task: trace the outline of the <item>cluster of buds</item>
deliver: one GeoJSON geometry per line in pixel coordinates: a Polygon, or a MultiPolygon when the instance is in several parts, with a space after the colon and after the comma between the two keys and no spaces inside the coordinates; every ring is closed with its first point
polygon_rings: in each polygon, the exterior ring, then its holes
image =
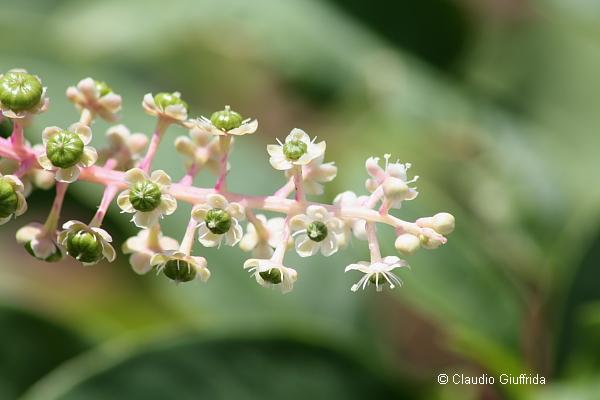
{"type": "Polygon", "coordinates": [[[115,199],[122,212],[131,215],[131,222],[141,230],[121,247],[135,272],[142,275],[154,270],[175,282],[207,281],[211,275],[206,258],[191,253],[195,241],[206,247],[237,246],[253,255],[242,265],[261,286],[279,288],[284,294],[292,289],[298,277],[298,271],[284,264],[285,253],[295,250],[300,257],[330,256],[347,246],[352,239],[367,242],[371,259],[346,266],[345,271],[359,271],[363,276],[351,288],[352,292],[373,284],[378,292],[385,286],[393,288],[403,283],[393,270],[409,266],[398,256],[381,256],[377,232],[378,225],[390,225],[398,235],[394,245],[401,254],[410,256],[421,248],[432,249],[446,243],[445,236],[454,230],[454,217],[444,212],[408,223],[389,212],[418,197],[418,193],[412,185],[418,178],[408,179],[409,164],[391,162],[389,153],[384,156],[384,166],[376,156],[366,160],[366,196],[347,191],[336,196],[332,205],[309,201],[306,196],[323,194],[323,184],[335,179],[337,168],[332,162],[325,162],[326,143],[312,138],[301,129],[293,129],[282,142],[266,146],[272,168],[283,172],[284,184],[270,196],[250,196],[229,191],[227,185],[233,142],[258,131],[258,120],[244,117],[227,106],[208,117],[189,118],[187,104],[178,92],[144,95],[142,106],[148,114],[156,118],[156,129],[150,139],[142,133],[133,133],[124,125],[113,126],[106,132],[108,147],[97,150],[91,146],[92,124],[97,117],[114,122],[121,107],[121,98],[104,82],[86,78],[65,92],[80,113],[80,118],[66,128],[51,126],[41,132],[42,145],[31,145],[24,139],[24,129],[35,115],[46,110],[49,104],[41,79],[23,70],[11,70],[0,76],[0,224],[23,214],[27,208],[26,198],[34,187],[48,189],[55,185],[55,199],[45,223],[30,223],[17,231],[17,241],[36,259],[55,263],[67,255],[87,266],[106,260],[111,262],[117,257],[110,234],[101,227],[109,206],[115,199]],[[69,185],[79,180],[103,185],[104,192],[97,211],[88,224],[78,221],[68,221],[58,227],[64,198],[69,185]],[[189,130],[189,135],[176,138],[175,145],[185,164],[186,174],[175,182],[165,171],[152,169],[157,151],[169,127],[175,123],[189,130]],[[161,227],[162,220],[175,212],[179,201],[190,203],[193,207],[181,241],[164,236],[161,227]],[[204,168],[217,174],[214,187],[204,188],[193,185],[197,176],[204,168]],[[272,219],[259,212],[281,214],[272,219]]]}

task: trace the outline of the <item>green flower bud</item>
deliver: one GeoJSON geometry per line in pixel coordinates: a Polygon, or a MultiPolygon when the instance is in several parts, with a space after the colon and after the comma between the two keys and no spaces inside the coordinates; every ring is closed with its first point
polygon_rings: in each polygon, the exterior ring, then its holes
{"type": "Polygon", "coordinates": [[[179,97],[174,94],[170,93],[163,92],[155,95],[154,98],[155,103],[164,111],[168,106],[173,105],[177,105],[182,104],[187,110],[188,104],[179,97]]]}
{"type": "Polygon", "coordinates": [[[220,129],[224,131],[228,131],[235,128],[241,126],[243,119],[241,115],[235,111],[231,110],[229,106],[225,106],[225,110],[218,111],[213,113],[210,118],[213,125],[220,129]]]}
{"type": "Polygon", "coordinates": [[[284,144],[283,148],[283,152],[288,159],[295,161],[302,157],[307,151],[307,145],[304,141],[294,140],[284,144]]]}
{"type": "Polygon", "coordinates": [[[380,285],[386,283],[387,281],[383,273],[377,273],[375,274],[374,274],[369,277],[369,281],[373,284],[377,284],[377,279],[380,285]]]}
{"type": "Polygon", "coordinates": [[[112,88],[109,87],[106,82],[102,81],[94,81],[97,89],[99,93],[99,97],[102,97],[113,92],[112,88]]]}
{"type": "Polygon", "coordinates": [[[209,210],[205,218],[206,225],[211,232],[215,234],[223,234],[229,231],[232,224],[232,220],[230,215],[225,211],[219,208],[214,208],[209,210]]]}
{"type": "Polygon", "coordinates": [[[0,117],[0,137],[7,138],[8,138],[12,135],[13,129],[13,124],[11,119],[4,117],[0,117]]]}
{"type": "Polygon", "coordinates": [[[319,221],[314,221],[308,225],[307,230],[307,235],[312,241],[319,242],[323,241],[328,235],[328,230],[326,226],[323,222],[319,221]]]}
{"type": "Polygon", "coordinates": [[[281,271],[277,268],[273,268],[267,271],[259,272],[260,277],[267,282],[274,284],[280,284],[282,281],[282,276],[281,271]]]}
{"type": "Polygon", "coordinates": [[[102,245],[100,241],[93,233],[82,230],[80,231],[68,233],[66,244],[68,254],[80,261],[86,263],[94,263],[99,261],[103,258],[102,249],[102,245]]]}
{"type": "Polygon", "coordinates": [[[18,207],[18,199],[16,191],[14,187],[8,182],[4,180],[0,179],[0,218],[4,218],[8,217],[16,212],[18,207]]]}
{"type": "Polygon", "coordinates": [[[60,261],[63,257],[63,253],[57,246],[55,252],[46,258],[41,258],[36,256],[31,246],[31,242],[27,242],[24,246],[25,250],[32,256],[37,259],[48,262],[55,262],[60,261]]]}
{"type": "Polygon", "coordinates": [[[131,189],[129,199],[133,207],[137,210],[143,212],[150,212],[157,208],[161,204],[162,193],[160,187],[155,183],[149,180],[136,182],[131,189]]]}
{"type": "Polygon", "coordinates": [[[181,260],[168,260],[162,270],[165,276],[172,280],[176,282],[188,282],[192,280],[196,277],[196,270],[188,262],[181,260]]]}
{"type": "Polygon", "coordinates": [[[19,111],[28,110],[36,106],[40,102],[43,92],[43,87],[41,82],[38,77],[24,72],[8,72],[0,78],[0,102],[7,107],[14,111],[19,111]]]}
{"type": "Polygon", "coordinates": [[[46,145],[46,149],[47,157],[54,166],[60,168],[68,168],[73,166],[80,162],[84,152],[84,144],[78,134],[67,130],[63,130],[56,134],[49,139],[46,145]]]}

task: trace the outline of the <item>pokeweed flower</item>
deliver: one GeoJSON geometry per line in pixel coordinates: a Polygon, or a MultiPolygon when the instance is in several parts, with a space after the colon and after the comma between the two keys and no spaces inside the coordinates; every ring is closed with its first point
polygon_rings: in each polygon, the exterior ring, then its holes
{"type": "Polygon", "coordinates": [[[408,186],[408,184],[418,181],[418,175],[409,181],[407,177],[407,171],[411,166],[410,162],[404,164],[397,161],[394,164],[389,162],[391,154],[385,154],[385,170],[379,166],[379,157],[371,157],[366,162],[366,168],[371,178],[367,179],[365,183],[366,189],[373,193],[379,186],[382,186],[385,197],[389,202],[390,208],[400,208],[402,201],[408,200],[412,200],[417,197],[418,193],[415,189],[408,186]]]}
{"type": "Polygon", "coordinates": [[[172,179],[162,170],[158,170],[153,172],[150,177],[142,170],[138,168],[133,168],[126,172],[125,178],[130,188],[120,193],[117,199],[117,203],[124,213],[134,213],[132,220],[137,227],[144,228],[149,228],[156,224],[165,215],[170,215],[177,209],[177,202],[174,197],[167,193],[172,179]]]}
{"type": "Polygon", "coordinates": [[[416,222],[418,226],[430,228],[442,235],[447,235],[453,232],[455,227],[455,220],[454,216],[449,213],[444,212],[435,214],[433,217],[419,218],[416,222]]]}
{"type": "Polygon", "coordinates": [[[75,123],[66,130],[54,126],[45,128],[42,135],[45,151],[38,155],[38,162],[45,170],[52,171],[56,171],[55,176],[55,180],[63,182],[73,182],[77,180],[80,174],[82,168],[91,167],[96,161],[98,156],[96,151],[92,146],[87,146],[90,142],[92,138],[92,133],[89,127],[80,123],[75,123]]]}
{"type": "Polygon", "coordinates": [[[109,147],[99,151],[99,161],[102,165],[110,158],[114,158],[117,162],[116,168],[120,170],[127,170],[133,168],[136,162],[141,159],[148,144],[148,137],[142,133],[131,133],[129,129],[124,125],[116,125],[111,127],[107,130],[106,135],[108,141],[109,147]]]}
{"type": "Polygon", "coordinates": [[[22,69],[14,69],[0,75],[0,111],[5,117],[13,119],[21,119],[46,111],[49,105],[49,99],[45,96],[46,88],[42,86],[42,81],[38,76],[27,73],[27,71],[22,69]]]}
{"type": "Polygon", "coordinates": [[[311,205],[306,210],[306,214],[299,214],[294,216],[290,222],[291,229],[295,231],[294,236],[296,236],[295,245],[297,253],[302,257],[306,257],[314,255],[320,250],[324,256],[329,256],[337,252],[339,246],[337,238],[343,231],[343,222],[325,209],[323,206],[311,205]]]}
{"type": "Polygon", "coordinates": [[[19,216],[26,212],[27,208],[27,203],[25,197],[23,184],[19,178],[13,175],[4,175],[0,174],[0,225],[4,224],[10,220],[12,216],[19,216]]]}
{"type": "MultiPolygon", "coordinates": [[[[324,154],[323,154],[312,160],[307,164],[302,166],[302,177],[306,193],[314,195],[320,195],[324,193],[323,184],[332,181],[337,176],[337,168],[333,162],[323,163],[324,158],[324,154]]],[[[292,169],[284,171],[287,178],[292,178],[292,169]]]]}
{"type": "Polygon", "coordinates": [[[16,234],[16,239],[18,243],[23,245],[28,253],[37,259],[48,262],[56,262],[64,258],[63,251],[56,241],[56,232],[47,230],[42,223],[31,223],[19,229],[16,234]]]}
{"type": "Polygon", "coordinates": [[[65,223],[63,226],[64,231],[59,234],[58,239],[59,242],[69,255],[81,262],[86,266],[94,265],[103,259],[113,262],[116,257],[116,253],[111,244],[112,238],[108,232],[103,229],[96,227],[91,227],[81,222],[72,220],[65,223]]]}
{"type": "Polygon", "coordinates": [[[195,126],[189,129],[190,137],[184,136],[180,136],[176,139],[175,144],[176,150],[185,157],[188,169],[193,164],[210,168],[215,173],[218,171],[221,154],[220,150],[219,139],[201,128],[195,126]]]}
{"type": "Polygon", "coordinates": [[[358,282],[350,288],[354,292],[362,287],[363,291],[369,284],[374,284],[378,292],[382,290],[383,286],[388,282],[390,289],[403,285],[402,282],[392,271],[397,268],[408,267],[406,261],[394,256],[389,256],[375,262],[359,262],[355,264],[348,265],[345,270],[345,272],[353,270],[357,270],[363,273],[364,275],[358,282]]]}
{"type": "Polygon", "coordinates": [[[148,114],[174,122],[182,124],[187,118],[188,104],[181,99],[181,94],[178,92],[168,93],[164,91],[153,96],[151,93],[145,95],[142,103],[143,107],[148,114]]]}
{"type": "Polygon", "coordinates": [[[286,267],[281,263],[267,259],[247,259],[244,264],[244,269],[247,269],[261,286],[269,288],[278,286],[283,294],[290,292],[293,288],[293,286],[298,277],[297,271],[291,268],[286,267]]]}
{"type": "Polygon", "coordinates": [[[210,277],[211,273],[207,267],[207,263],[204,257],[191,256],[179,250],[169,250],[162,253],[156,254],[151,258],[151,265],[157,267],[158,273],[162,273],[170,279],[177,283],[188,282],[197,279],[206,282],[210,277]]]}
{"type": "Polygon", "coordinates": [[[144,229],[139,231],[136,236],[128,238],[122,246],[122,250],[124,254],[131,254],[129,261],[132,268],[136,273],[142,275],[147,273],[152,267],[151,260],[154,255],[161,253],[167,250],[174,250],[180,247],[178,241],[172,238],[162,235],[159,229],[154,231],[153,229],[144,229]]]}
{"type": "Polygon", "coordinates": [[[215,247],[220,245],[224,237],[227,245],[232,246],[236,245],[241,239],[244,231],[239,223],[239,221],[244,219],[244,208],[238,203],[229,203],[225,197],[219,194],[212,194],[208,196],[205,204],[196,205],[192,211],[192,217],[199,223],[198,228],[198,239],[201,244],[207,247],[215,247]]]}
{"type": "Polygon", "coordinates": [[[203,116],[197,119],[189,121],[187,125],[189,128],[196,129],[207,134],[219,136],[225,136],[230,135],[239,136],[254,133],[258,127],[258,121],[255,119],[252,120],[249,118],[244,119],[240,114],[232,110],[229,105],[226,105],[224,110],[214,112],[209,119],[203,116]]]}
{"type": "Polygon", "coordinates": [[[66,95],[75,105],[79,110],[86,109],[98,115],[109,122],[117,119],[116,115],[121,109],[122,103],[122,99],[120,95],[114,93],[112,89],[108,86],[106,82],[98,81],[88,77],[78,82],[77,86],[72,86],[67,88],[66,95]]]}
{"type": "Polygon", "coordinates": [[[421,239],[413,234],[405,233],[400,235],[399,235],[395,241],[395,248],[401,253],[405,255],[414,255],[421,246],[421,239]]]}
{"type": "Polygon", "coordinates": [[[311,141],[307,133],[300,129],[294,128],[286,138],[284,144],[278,140],[279,145],[267,145],[267,151],[270,156],[269,161],[273,168],[280,170],[288,170],[296,166],[303,166],[308,164],[313,160],[323,155],[326,148],[326,141],[315,143],[316,137],[311,141]]]}
{"type": "MultiPolygon", "coordinates": [[[[365,220],[357,218],[347,218],[343,220],[343,230],[341,234],[337,235],[338,243],[342,246],[346,246],[349,242],[352,234],[358,239],[363,240],[367,240],[366,231],[366,224],[365,220]]],[[[369,197],[367,196],[357,196],[353,191],[346,191],[337,195],[334,199],[333,204],[342,210],[347,207],[361,207],[369,197]]]]}
{"type": "Polygon", "coordinates": [[[252,255],[257,258],[270,258],[274,250],[282,239],[285,220],[284,218],[279,217],[268,219],[263,215],[259,213],[256,217],[261,225],[259,229],[252,223],[248,222],[246,229],[246,233],[242,238],[239,244],[240,248],[244,251],[252,251],[252,255]]]}

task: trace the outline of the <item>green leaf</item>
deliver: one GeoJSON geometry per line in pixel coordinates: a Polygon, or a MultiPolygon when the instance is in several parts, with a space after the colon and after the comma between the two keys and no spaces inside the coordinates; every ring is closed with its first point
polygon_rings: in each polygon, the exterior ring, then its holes
{"type": "Polygon", "coordinates": [[[49,376],[23,398],[28,400],[73,399],[206,399],[293,399],[324,398],[362,399],[369,398],[398,398],[399,391],[379,375],[356,360],[339,351],[295,340],[274,338],[270,339],[235,339],[207,340],[184,338],[160,343],[128,356],[119,351],[99,351],[85,356],[49,376]],[[75,378],[71,380],[62,378],[70,376],[75,378]]]}
{"type": "Polygon", "coordinates": [[[0,399],[13,399],[20,395],[25,389],[58,365],[83,351],[87,347],[83,340],[70,331],[51,322],[29,313],[19,310],[1,307],[0,312],[0,399]]]}

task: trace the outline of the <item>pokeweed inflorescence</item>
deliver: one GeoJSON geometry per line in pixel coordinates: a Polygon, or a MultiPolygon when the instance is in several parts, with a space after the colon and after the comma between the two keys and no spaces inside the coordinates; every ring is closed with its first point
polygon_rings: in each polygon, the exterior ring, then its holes
{"type": "Polygon", "coordinates": [[[339,194],[331,205],[308,201],[306,196],[323,194],[323,184],[335,179],[338,170],[332,162],[323,162],[327,143],[317,141],[301,129],[293,129],[283,142],[266,146],[272,168],[283,171],[287,182],[270,196],[249,196],[228,191],[229,158],[233,141],[258,131],[258,120],[243,117],[228,106],[206,118],[188,119],[188,106],[179,93],[146,94],[142,103],[146,112],[157,119],[156,129],[150,140],[143,134],[130,132],[124,125],[113,126],[107,132],[107,147],[98,151],[90,145],[92,134],[91,126],[96,116],[114,122],[121,107],[121,98],[104,82],[88,78],[67,89],[67,96],[80,112],[80,119],[66,128],[52,126],[42,130],[42,145],[30,145],[24,138],[23,130],[35,115],[47,110],[49,103],[41,78],[16,68],[0,76],[0,224],[23,214],[27,208],[26,198],[33,187],[56,188],[55,199],[45,223],[30,223],[17,231],[17,240],[34,258],[54,263],[68,255],[87,265],[117,258],[110,234],[101,227],[109,206],[115,198],[123,213],[131,214],[133,223],[142,230],[125,242],[122,249],[136,273],[144,274],[154,269],[176,282],[210,279],[207,259],[192,254],[194,239],[206,247],[237,246],[253,255],[243,265],[262,286],[279,288],[284,293],[290,291],[298,277],[297,271],[284,265],[285,253],[293,247],[302,258],[320,253],[328,257],[348,244],[352,236],[368,243],[371,259],[347,266],[345,271],[359,271],[364,275],[351,289],[355,291],[373,284],[379,292],[387,284],[391,289],[403,283],[392,271],[409,265],[396,256],[381,257],[377,233],[377,223],[391,225],[398,235],[394,245],[401,254],[412,255],[420,248],[433,249],[447,242],[445,236],[454,230],[454,217],[446,212],[407,223],[388,212],[419,195],[407,174],[410,165],[391,161],[389,153],[385,155],[383,168],[376,156],[366,161],[368,195],[358,196],[350,190],[339,194]],[[78,180],[92,182],[106,187],[97,211],[88,224],[78,221],[67,221],[59,228],[60,213],[68,186],[78,180]],[[175,147],[185,160],[187,173],[176,183],[163,170],[152,170],[153,160],[169,126],[174,124],[186,127],[190,135],[176,138],[175,147]],[[192,203],[193,209],[181,242],[162,235],[160,221],[176,211],[178,201],[192,203]],[[206,167],[218,174],[214,188],[195,187],[193,183],[199,171],[206,167]],[[256,210],[274,212],[284,216],[268,218],[256,210]]]}

